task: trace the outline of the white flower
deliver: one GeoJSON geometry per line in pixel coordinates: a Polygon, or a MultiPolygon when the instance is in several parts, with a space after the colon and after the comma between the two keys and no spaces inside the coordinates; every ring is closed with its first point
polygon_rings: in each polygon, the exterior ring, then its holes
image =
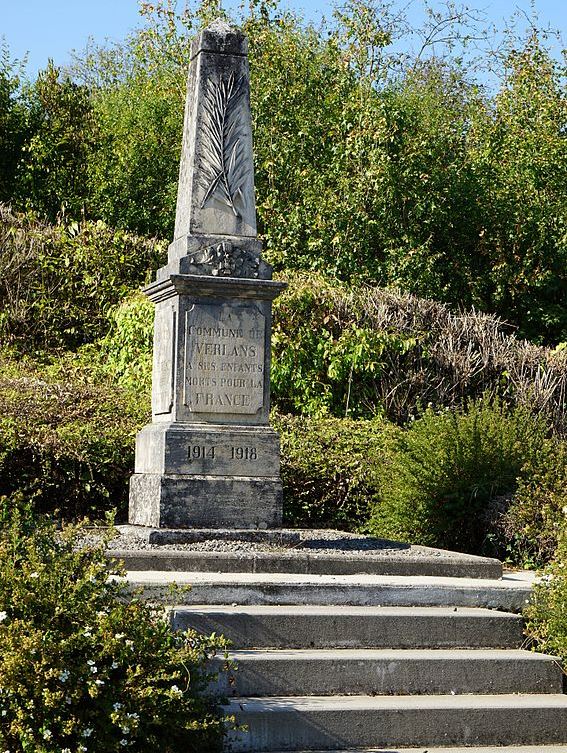
{"type": "Polygon", "coordinates": [[[137,721],[139,720],[139,714],[134,712],[135,713],[129,713],[127,714],[127,718],[137,721]]]}
{"type": "Polygon", "coordinates": [[[61,750],[61,753],[71,753],[71,752],[69,748],[65,748],[61,750]]]}
{"type": "Polygon", "coordinates": [[[39,578],[39,573],[37,572],[33,572],[29,574],[29,576],[30,578],[35,579],[39,578]]]}
{"type": "Polygon", "coordinates": [[[181,690],[179,689],[177,685],[172,685],[171,688],[171,692],[175,695],[181,696],[183,694],[181,690]]]}
{"type": "Polygon", "coordinates": [[[72,698],[70,696],[66,696],[65,699],[66,704],[71,705],[72,703],[72,698]]]}
{"type": "Polygon", "coordinates": [[[113,704],[113,709],[116,713],[118,711],[122,708],[122,704],[117,702],[113,704]]]}
{"type": "Polygon", "coordinates": [[[123,746],[127,746],[128,744],[128,740],[127,740],[123,738],[123,739],[120,740],[120,744],[123,746]]]}
{"type": "Polygon", "coordinates": [[[1,713],[1,716],[4,717],[7,715],[7,710],[5,709],[3,709],[1,713]]]}
{"type": "Polygon", "coordinates": [[[86,630],[83,632],[83,636],[86,637],[92,637],[92,632],[90,630],[86,630]]]}
{"type": "Polygon", "coordinates": [[[126,640],[125,643],[125,645],[129,647],[133,647],[134,646],[134,642],[131,640],[126,640]]]}
{"type": "Polygon", "coordinates": [[[104,681],[100,679],[96,679],[95,682],[95,683],[97,686],[101,686],[105,684],[105,682],[104,681]]]}
{"type": "Polygon", "coordinates": [[[123,633],[116,633],[114,636],[115,639],[118,640],[125,638],[125,634],[123,633]]]}
{"type": "Polygon", "coordinates": [[[111,666],[111,669],[117,669],[119,665],[116,661],[114,661],[111,666]]]}
{"type": "Polygon", "coordinates": [[[49,729],[45,729],[43,733],[43,738],[48,741],[49,740],[52,738],[52,733],[49,729]]]}
{"type": "Polygon", "coordinates": [[[126,735],[127,734],[129,734],[130,730],[131,729],[127,726],[122,726],[121,729],[122,733],[126,735]]]}
{"type": "Polygon", "coordinates": [[[90,737],[93,731],[93,729],[89,727],[86,727],[81,734],[81,736],[85,738],[90,737]]]}
{"type": "Polygon", "coordinates": [[[59,680],[63,683],[67,681],[70,676],[70,672],[69,671],[65,669],[60,672],[59,676],[59,680]]]}
{"type": "Polygon", "coordinates": [[[0,611],[0,622],[2,622],[6,620],[8,615],[6,611],[0,611]]]}

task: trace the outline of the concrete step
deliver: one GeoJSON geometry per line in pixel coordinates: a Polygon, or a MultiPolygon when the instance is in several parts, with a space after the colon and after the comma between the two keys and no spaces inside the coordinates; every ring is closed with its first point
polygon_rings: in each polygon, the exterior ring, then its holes
{"type": "Polygon", "coordinates": [[[419,746],[429,752],[429,746],[504,746],[539,745],[564,744],[567,733],[567,695],[405,696],[343,696],[329,696],[253,698],[234,698],[224,708],[229,713],[234,713],[238,723],[247,725],[247,730],[232,733],[228,748],[235,753],[265,753],[272,751],[342,750],[375,746],[409,748],[419,746]]]}
{"type": "MultiPolygon", "coordinates": [[[[527,651],[515,650],[482,650],[444,649],[432,650],[352,649],[320,650],[264,650],[231,652],[228,657],[235,662],[237,669],[228,673],[220,672],[217,687],[221,694],[242,696],[373,695],[427,695],[539,693],[560,694],[563,688],[563,673],[556,658],[527,651]]],[[[216,662],[222,667],[223,659],[216,662]]]]}
{"type": "Polygon", "coordinates": [[[170,604],[181,601],[171,591],[171,584],[190,585],[192,589],[182,596],[185,604],[297,604],[399,606],[431,606],[486,607],[506,611],[519,612],[529,598],[534,578],[533,573],[517,573],[506,575],[500,580],[422,576],[350,575],[326,575],[174,572],[152,571],[129,571],[126,576],[133,589],[141,589],[148,599],[163,601],[170,604]]]}
{"type": "Polygon", "coordinates": [[[502,564],[495,559],[452,553],[421,547],[416,553],[402,554],[359,554],[348,552],[337,554],[320,554],[302,550],[267,552],[250,552],[200,551],[147,549],[130,550],[112,549],[109,555],[124,562],[127,570],[148,571],[155,570],[164,571],[231,572],[309,574],[356,574],[360,573],[403,576],[414,575],[498,579],[502,576],[502,564]]]}
{"type": "Polygon", "coordinates": [[[262,648],[519,648],[523,639],[523,620],[519,615],[480,608],[433,607],[311,606],[220,606],[198,605],[174,607],[171,616],[174,629],[184,630],[191,627],[204,634],[223,634],[238,649],[262,648]]]}

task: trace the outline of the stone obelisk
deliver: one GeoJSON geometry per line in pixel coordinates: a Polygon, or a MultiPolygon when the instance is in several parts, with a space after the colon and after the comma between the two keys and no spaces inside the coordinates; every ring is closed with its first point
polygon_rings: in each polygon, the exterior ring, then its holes
{"type": "Polygon", "coordinates": [[[279,437],[269,425],[271,306],[285,285],[271,280],[271,268],[261,260],[261,243],[256,236],[256,226],[247,44],[244,34],[218,20],[199,34],[192,45],[185,115],[174,240],[169,247],[168,261],[145,292],[156,305],[152,387],[152,422],[137,435],[135,470],[130,482],[130,524],[155,527],[266,528],[281,525],[282,491],[279,469],[279,437]]]}

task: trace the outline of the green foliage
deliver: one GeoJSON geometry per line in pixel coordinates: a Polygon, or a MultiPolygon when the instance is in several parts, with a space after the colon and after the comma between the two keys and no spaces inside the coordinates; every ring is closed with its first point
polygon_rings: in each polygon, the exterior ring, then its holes
{"type": "Polygon", "coordinates": [[[486,390],[502,396],[510,403],[528,406],[536,414],[543,413],[559,431],[567,431],[567,415],[564,397],[567,386],[567,351],[534,346],[517,339],[497,318],[472,311],[454,314],[445,306],[436,302],[372,286],[348,287],[316,274],[288,274],[284,278],[289,284],[288,288],[274,303],[272,384],[274,402],[282,411],[318,415],[347,415],[368,417],[379,413],[400,424],[415,413],[419,404],[431,404],[437,407],[458,407],[464,399],[480,397],[486,390]]]}
{"type": "MultiPolygon", "coordinates": [[[[123,750],[172,753],[181,749],[195,752],[220,750],[224,724],[205,692],[207,677],[205,665],[221,642],[213,636],[206,638],[192,631],[174,634],[158,608],[136,598],[128,600],[126,587],[117,579],[110,580],[104,545],[84,544],[84,530],[68,528],[59,533],[47,519],[35,517],[21,497],[0,498],[0,632],[0,743],[14,753],[111,753],[123,750]]],[[[110,574],[119,575],[120,570],[110,568],[110,574]]]]}
{"type": "Polygon", "coordinates": [[[519,481],[517,490],[497,526],[501,549],[511,559],[518,564],[540,567],[553,559],[557,550],[560,537],[565,534],[565,524],[567,512],[567,443],[555,437],[545,442],[538,453],[537,458],[530,460],[522,470],[522,477],[519,481]]]}
{"type": "Polygon", "coordinates": [[[330,281],[319,275],[287,275],[289,287],[274,303],[274,324],[272,342],[272,386],[274,401],[282,410],[316,416],[333,415],[369,416],[383,409],[376,399],[376,384],[382,377],[388,355],[406,353],[415,343],[415,337],[401,332],[379,330],[365,317],[358,297],[345,286],[330,281]]]}
{"type": "Polygon", "coordinates": [[[376,419],[371,421],[327,418],[321,419],[280,415],[276,413],[272,417],[274,426],[281,434],[282,477],[284,489],[284,519],[288,525],[309,528],[335,528],[341,530],[357,530],[368,515],[379,494],[381,471],[393,428],[385,422],[376,419]]]}
{"type": "Polygon", "coordinates": [[[8,201],[15,193],[15,177],[18,164],[22,156],[22,149],[25,143],[28,131],[28,111],[21,97],[21,70],[17,61],[12,60],[7,47],[4,42],[0,40],[0,202],[8,201]]]}
{"type": "Polygon", "coordinates": [[[149,281],[150,274],[163,260],[164,244],[111,229],[101,222],[84,222],[50,226],[42,224],[29,215],[14,215],[0,205],[0,340],[6,345],[15,345],[24,350],[75,347],[103,336],[108,325],[107,310],[134,288],[149,281]]]}
{"type": "Polygon", "coordinates": [[[30,208],[43,217],[53,222],[62,213],[79,220],[84,214],[90,191],[90,181],[86,165],[97,144],[97,127],[88,89],[71,81],[68,77],[62,79],[60,70],[50,61],[46,70],[41,72],[34,84],[27,88],[26,95],[29,118],[29,129],[24,150],[25,155],[20,161],[15,192],[13,198],[16,205],[25,209],[30,208]]]}
{"type": "Polygon", "coordinates": [[[151,389],[153,328],[155,306],[143,293],[136,292],[123,300],[120,304],[109,311],[110,329],[100,344],[101,350],[100,356],[103,361],[105,371],[114,377],[120,385],[137,391],[139,395],[150,395],[151,389]]]}
{"type": "Polygon", "coordinates": [[[479,554],[483,547],[490,529],[490,504],[498,498],[515,492],[524,464],[535,459],[548,431],[545,423],[536,419],[526,408],[510,410],[497,400],[492,401],[487,396],[461,409],[439,412],[428,408],[398,436],[397,446],[384,470],[380,503],[375,507],[369,526],[372,533],[391,538],[479,554]]]}
{"type": "Polygon", "coordinates": [[[66,520],[88,515],[98,517],[106,510],[118,507],[121,518],[125,518],[129,477],[133,471],[135,433],[149,420],[149,397],[134,391],[129,394],[98,374],[92,356],[86,364],[77,363],[75,358],[62,359],[54,366],[39,365],[28,362],[2,360],[0,377],[0,495],[8,495],[18,491],[32,498],[38,510],[58,510],[66,520]],[[101,377],[98,383],[92,381],[95,376],[101,377]]]}
{"type": "Polygon", "coordinates": [[[563,661],[567,660],[567,508],[563,508],[562,540],[557,551],[556,557],[539,583],[535,585],[531,601],[525,611],[525,616],[527,620],[526,631],[528,637],[535,641],[537,650],[554,655],[559,656],[563,661]]]}
{"type": "MultiPolygon", "coordinates": [[[[265,240],[267,258],[278,268],[324,271],[345,281],[373,281],[458,306],[473,307],[508,318],[531,340],[553,343],[567,340],[566,269],[567,152],[564,139],[566,108],[565,69],[546,49],[544,35],[531,30],[528,37],[512,39],[502,65],[500,90],[494,95],[474,81],[474,70],[461,55],[464,40],[482,36],[483,28],[466,29],[470,13],[432,14],[420,38],[428,40],[416,56],[400,48],[400,38],[408,36],[408,20],[396,3],[347,2],[320,30],[267,1],[254,2],[240,23],[249,37],[259,228],[265,240]]],[[[191,7],[177,18],[172,2],[143,3],[145,25],[117,46],[90,49],[74,63],[75,83],[50,66],[22,98],[9,61],[3,64],[0,117],[10,122],[9,136],[0,156],[18,185],[6,193],[18,206],[29,206],[51,218],[64,207],[68,216],[79,218],[82,212],[122,229],[171,238],[173,225],[181,129],[190,38],[214,11],[211,3],[191,7]]]]}

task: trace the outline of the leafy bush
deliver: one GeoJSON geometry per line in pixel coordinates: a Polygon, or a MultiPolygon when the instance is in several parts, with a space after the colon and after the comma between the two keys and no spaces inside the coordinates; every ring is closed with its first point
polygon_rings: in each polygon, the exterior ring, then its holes
{"type": "Polygon", "coordinates": [[[155,306],[143,293],[137,292],[125,298],[121,303],[109,310],[108,315],[110,322],[108,331],[100,344],[100,356],[104,370],[117,380],[120,385],[137,391],[139,395],[149,395],[151,390],[153,333],[153,327],[155,306]]]}
{"type": "Polygon", "coordinates": [[[319,275],[288,273],[284,278],[290,286],[274,303],[272,386],[275,404],[284,412],[362,416],[384,413],[390,420],[403,424],[416,411],[419,403],[443,407],[458,407],[464,399],[478,398],[487,390],[501,395],[509,402],[527,406],[536,414],[543,413],[559,431],[567,432],[567,349],[547,349],[517,339],[507,326],[496,317],[472,311],[456,314],[438,302],[374,286],[348,287],[319,275]]]}
{"type": "Polygon", "coordinates": [[[478,554],[483,548],[489,528],[488,515],[490,503],[496,498],[515,492],[524,464],[536,458],[548,430],[545,423],[536,419],[524,408],[508,409],[497,400],[492,401],[486,396],[462,409],[438,412],[429,408],[399,435],[396,447],[384,469],[380,503],[375,506],[369,525],[370,530],[377,535],[478,554]]]}
{"type": "Polygon", "coordinates": [[[93,360],[86,366],[70,357],[54,366],[40,365],[29,362],[2,361],[0,377],[0,495],[20,491],[33,498],[38,509],[51,511],[58,509],[66,519],[102,514],[106,510],[117,507],[122,518],[125,512],[128,479],[133,470],[135,433],[149,419],[149,398],[134,392],[130,393],[115,386],[104,377],[98,383],[93,380],[93,360]]]}
{"type": "Polygon", "coordinates": [[[0,743],[14,753],[111,753],[124,750],[153,753],[156,749],[171,753],[181,750],[198,752],[220,750],[224,724],[215,711],[214,702],[204,694],[207,677],[204,667],[220,642],[191,632],[173,634],[159,610],[138,599],[127,600],[124,585],[118,580],[110,580],[104,545],[83,546],[80,530],[68,528],[58,533],[46,519],[34,517],[21,498],[0,499],[0,643],[0,743]]]}
{"type": "Polygon", "coordinates": [[[0,341],[5,345],[15,345],[24,350],[75,347],[102,337],[108,326],[107,309],[122,300],[132,289],[150,281],[151,272],[159,266],[165,246],[155,240],[136,237],[122,231],[114,231],[101,222],[87,222],[51,226],[41,223],[27,215],[14,215],[5,207],[0,206],[0,341]]]}
{"type": "Polygon", "coordinates": [[[504,513],[496,523],[495,540],[499,542],[501,553],[516,563],[526,566],[542,566],[554,558],[560,537],[564,533],[567,510],[567,443],[555,437],[544,443],[536,459],[530,459],[522,471],[522,477],[519,481],[517,490],[504,513]]]}
{"type": "Polygon", "coordinates": [[[526,631],[528,637],[535,641],[538,650],[559,656],[563,661],[567,660],[567,508],[563,508],[562,539],[554,560],[539,583],[535,585],[532,598],[530,603],[525,611],[525,616],[527,620],[526,631]]]}
{"type": "Polygon", "coordinates": [[[99,129],[94,113],[89,89],[72,81],[68,76],[61,76],[61,72],[50,60],[46,69],[40,72],[34,84],[25,86],[22,99],[28,112],[26,142],[18,167],[12,200],[21,208],[30,209],[53,222],[61,215],[75,220],[84,217],[91,188],[91,181],[87,165],[91,155],[97,151],[99,129]]]}
{"type": "Polygon", "coordinates": [[[340,530],[357,530],[367,517],[372,506],[378,498],[382,467],[393,427],[377,419],[372,421],[327,418],[317,419],[273,414],[273,426],[281,433],[281,471],[284,489],[284,519],[287,525],[310,528],[336,528],[340,530]]]}

